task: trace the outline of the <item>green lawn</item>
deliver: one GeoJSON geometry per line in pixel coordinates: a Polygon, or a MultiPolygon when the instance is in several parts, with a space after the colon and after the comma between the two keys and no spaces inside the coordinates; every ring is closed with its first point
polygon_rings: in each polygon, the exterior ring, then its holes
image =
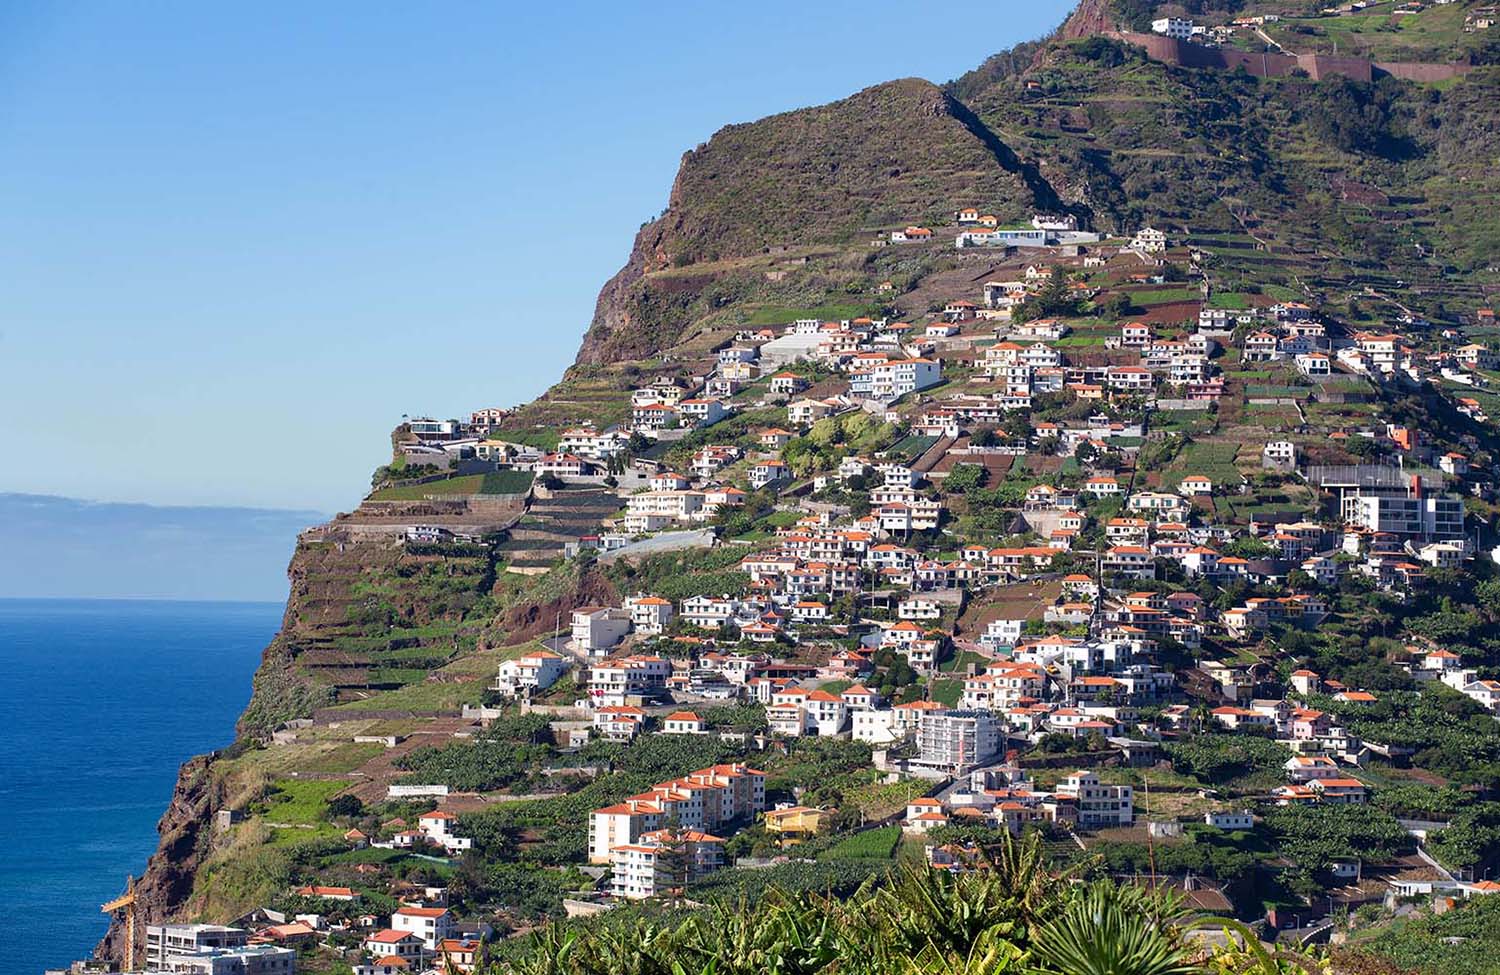
{"type": "Polygon", "coordinates": [[[465,704],[477,704],[485,689],[494,679],[492,673],[488,673],[484,678],[454,682],[423,681],[393,690],[375,694],[367,698],[338,705],[338,710],[352,712],[376,710],[457,711],[465,704]]]}
{"type": "Polygon", "coordinates": [[[524,493],[530,487],[533,476],[530,472],[510,471],[500,471],[483,474],[468,475],[425,483],[384,488],[370,497],[375,501],[408,501],[421,500],[429,496],[450,497],[460,497],[478,495],[503,495],[524,493]]]}
{"type": "Polygon", "coordinates": [[[939,670],[946,673],[961,672],[971,663],[982,666],[987,662],[987,658],[982,655],[968,651],[961,651],[939,665],[939,670]]]}
{"type": "Polygon", "coordinates": [[[349,780],[279,780],[273,787],[273,792],[267,800],[268,806],[266,815],[273,820],[309,824],[323,820],[324,806],[329,798],[350,784],[349,780]]]}
{"type": "Polygon", "coordinates": [[[266,801],[266,808],[261,818],[268,824],[284,824],[280,827],[273,827],[275,835],[273,841],[277,844],[295,844],[332,835],[338,831],[325,817],[328,798],[350,785],[350,780],[280,780],[275,783],[273,792],[266,801]]]}
{"type": "Polygon", "coordinates": [[[540,450],[550,451],[555,450],[560,439],[560,432],[552,427],[526,430],[501,430],[494,433],[492,439],[534,447],[540,450]]]}
{"type": "Polygon", "coordinates": [[[1190,474],[1206,476],[1214,483],[1216,490],[1222,486],[1238,486],[1244,479],[1234,464],[1239,448],[1239,443],[1205,442],[1200,441],[1187,445],[1162,473],[1162,489],[1174,491],[1183,477],[1190,474]]]}
{"type": "Polygon", "coordinates": [[[1184,302],[1197,300],[1201,298],[1201,291],[1196,288],[1187,288],[1165,289],[1153,291],[1131,291],[1132,301],[1145,307],[1163,304],[1184,302]]]}
{"type": "Polygon", "coordinates": [[[951,707],[957,706],[963,695],[964,683],[963,679],[933,679],[930,685],[930,695],[933,700],[951,707]]]}
{"type": "Polygon", "coordinates": [[[825,860],[863,859],[890,859],[902,834],[899,824],[851,834],[824,852],[819,858],[825,860]]]}

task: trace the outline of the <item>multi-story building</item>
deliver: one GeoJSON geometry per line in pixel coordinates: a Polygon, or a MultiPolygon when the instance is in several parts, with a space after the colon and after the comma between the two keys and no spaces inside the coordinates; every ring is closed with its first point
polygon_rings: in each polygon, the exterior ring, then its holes
{"type": "Polygon", "coordinates": [[[377,960],[394,958],[414,962],[421,962],[425,948],[421,936],[408,930],[398,930],[387,928],[367,934],[363,942],[363,948],[370,957],[377,960]]]}
{"type": "Polygon", "coordinates": [[[646,635],[658,635],[664,632],[673,615],[672,603],[668,600],[652,595],[637,595],[624,600],[624,608],[629,612],[633,628],[638,633],[646,635]]]}
{"type": "Polygon", "coordinates": [[[645,832],[634,842],[613,847],[610,851],[611,892],[616,898],[645,899],[671,891],[680,892],[682,887],[723,866],[723,839],[700,831],[663,829],[645,832]]]}
{"type": "Polygon", "coordinates": [[[967,710],[928,713],[922,716],[917,731],[918,756],[914,762],[925,767],[960,775],[987,762],[999,754],[1002,739],[999,724],[995,714],[987,710],[967,710]]]}
{"type": "Polygon", "coordinates": [[[146,960],[149,966],[166,969],[169,958],[176,955],[194,954],[203,950],[242,947],[248,943],[248,932],[244,929],[211,924],[150,924],[146,930],[146,960]]]}
{"type": "Polygon", "coordinates": [[[291,975],[295,972],[297,952],[292,948],[269,944],[256,944],[224,948],[207,948],[193,953],[173,955],[168,963],[169,971],[183,975],[291,975]]]}
{"type": "Polygon", "coordinates": [[[672,673],[671,663],[663,658],[645,655],[634,655],[624,658],[605,661],[591,666],[588,673],[588,686],[589,698],[595,707],[628,705],[635,699],[650,696],[665,687],[667,679],[672,673]]]}
{"type": "Polygon", "coordinates": [[[455,936],[457,929],[457,922],[451,911],[443,907],[425,907],[403,906],[391,915],[391,930],[414,935],[421,939],[427,951],[434,951],[440,941],[455,936]]]}
{"type": "Polygon", "coordinates": [[[1154,33],[1181,40],[1189,40],[1193,35],[1195,26],[1193,20],[1174,17],[1153,20],[1151,26],[1154,33]]]}
{"type": "Polygon", "coordinates": [[[1098,827],[1129,826],[1133,824],[1133,787],[1104,785],[1093,771],[1079,771],[1065,778],[1054,791],[1058,797],[1072,800],[1076,806],[1078,823],[1083,826],[1098,827]]]}
{"type": "Polygon", "coordinates": [[[503,661],[498,667],[497,679],[492,689],[509,696],[546,689],[568,672],[570,665],[563,657],[550,651],[540,650],[512,660],[503,661]]]}
{"type": "Polygon", "coordinates": [[[921,358],[895,360],[876,364],[867,369],[851,374],[850,394],[857,397],[889,400],[935,385],[941,381],[941,366],[937,361],[921,358]]]}
{"type": "Polygon", "coordinates": [[[1428,537],[1459,537],[1463,535],[1464,507],[1460,498],[1425,494],[1418,479],[1413,478],[1412,485],[1405,490],[1384,488],[1360,488],[1345,495],[1343,502],[1343,516],[1346,523],[1379,532],[1428,537]]]}
{"type": "Polygon", "coordinates": [[[621,641],[630,631],[630,614],[621,607],[585,607],[573,611],[571,626],[572,642],[576,649],[592,655],[601,655],[621,641]]]}
{"type": "Polygon", "coordinates": [[[588,846],[590,863],[610,863],[613,847],[635,843],[643,834],[671,825],[675,828],[711,832],[738,821],[747,819],[765,808],[765,773],[742,764],[725,764],[695,771],[677,779],[657,784],[647,791],[590,813],[588,846]]]}

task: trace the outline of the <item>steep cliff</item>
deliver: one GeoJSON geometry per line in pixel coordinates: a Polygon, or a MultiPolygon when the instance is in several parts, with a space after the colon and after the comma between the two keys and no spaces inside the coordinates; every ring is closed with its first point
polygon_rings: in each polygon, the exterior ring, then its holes
{"type": "Polygon", "coordinates": [[[843,100],[722,129],[707,142],[684,155],[665,213],[641,229],[625,267],[605,285],[577,360],[585,365],[642,357],[663,347],[686,323],[676,314],[682,303],[659,300],[664,284],[652,280],[655,272],[754,254],[771,247],[847,241],[854,235],[912,221],[942,221],[958,200],[972,201],[1009,220],[1051,201],[1050,189],[956,99],[937,86],[921,79],[904,79],[872,87],[843,100]]]}
{"type": "MultiPolygon", "coordinates": [[[[157,826],[158,847],[134,887],[142,935],[145,925],[171,918],[191,893],[197,872],[209,853],[217,799],[209,771],[216,755],[195,756],[181,766],[171,799],[157,826]]],[[[124,927],[118,920],[113,920],[105,937],[94,951],[98,957],[121,959],[124,954],[124,927]]]]}

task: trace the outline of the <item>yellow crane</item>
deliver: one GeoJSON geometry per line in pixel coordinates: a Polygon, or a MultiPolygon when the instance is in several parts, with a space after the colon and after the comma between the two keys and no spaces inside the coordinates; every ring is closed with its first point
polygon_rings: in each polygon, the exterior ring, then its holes
{"type": "Polygon", "coordinates": [[[110,915],[123,911],[125,943],[122,970],[127,971],[136,970],[137,952],[137,933],[138,921],[134,888],[136,882],[132,876],[127,876],[125,893],[101,906],[101,912],[110,915]]]}

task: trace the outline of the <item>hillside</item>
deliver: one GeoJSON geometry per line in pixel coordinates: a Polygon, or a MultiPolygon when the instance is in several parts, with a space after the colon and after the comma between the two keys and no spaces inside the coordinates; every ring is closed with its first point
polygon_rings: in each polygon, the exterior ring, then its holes
{"type": "MultiPolygon", "coordinates": [[[[681,788],[725,790],[727,814],[686,843],[722,843],[725,868],[674,883],[672,896],[723,904],[769,891],[795,915],[823,892],[849,893],[926,858],[960,877],[1012,833],[1055,875],[1163,879],[1201,907],[1292,942],[1310,916],[1382,954],[1443,972],[1447,924],[1403,925],[1380,906],[1386,889],[1413,883],[1456,902],[1485,892],[1464,879],[1500,867],[1500,704],[1496,548],[1500,543],[1500,329],[1495,322],[1500,71],[1469,24],[1479,3],[1324,14],[1292,2],[1085,0],[1054,35],[998,54],[946,85],[897,79],[832,103],[725,128],[684,156],[665,211],[640,229],[625,265],[604,287],[573,368],[536,401],[459,420],[403,423],[360,506],[298,537],[283,628],[266,651],[233,746],[187,763],[136,897],[147,920],[326,913],[335,950],[301,948],[302,970],[338,972],[365,950],[355,923],[443,889],[454,910],[512,935],[539,929],[554,971],[574,970],[553,937],[564,902],[619,911],[583,928],[589,952],[614,952],[617,931],[701,943],[612,885],[613,848],[595,849],[596,816],[645,816],[681,788]],[[989,788],[951,791],[975,765],[967,738],[951,768],[919,769],[924,711],[1003,714],[989,788]],[[1194,17],[1219,39],[1193,53],[1137,33],[1164,15],[1194,17]],[[471,846],[447,846],[411,826],[437,813],[471,846]],[[556,659],[560,672],[522,692],[503,676],[556,659]],[[1359,57],[1295,62],[1347,33],[1359,57]],[[1295,777],[1305,751],[1327,759],[1329,787],[1295,777]],[[764,814],[775,803],[815,822],[782,834],[764,814]],[[303,885],[350,887],[358,904],[327,903],[303,885]],[[650,671],[616,688],[592,668],[650,671]],[[1381,506],[1397,496],[1418,506],[1404,522],[1381,506]],[[1086,809],[1089,789],[1107,790],[1110,810],[1086,809]],[[1429,839],[1408,832],[1409,821],[1439,822],[1429,839]]],[[[846,916],[840,946],[870,934],[846,916]]],[[[118,922],[102,948],[121,955],[118,922]]]]}
{"type": "MultiPolygon", "coordinates": [[[[1139,48],[1104,38],[1144,21],[1138,5],[1088,0],[1060,28],[1052,45],[1027,44],[992,59],[941,89],[914,79],[880,85],[840,102],[726,128],[684,157],[666,212],[641,230],[626,266],[605,286],[577,359],[582,366],[649,357],[696,323],[776,298],[757,268],[741,269],[733,261],[781,248],[850,244],[854,236],[943,219],[957,199],[972,200],[1008,222],[1037,210],[1074,212],[1085,226],[1117,232],[1149,221],[1202,232],[1264,228],[1290,248],[1314,251],[1330,286],[1360,287],[1380,280],[1453,278],[1459,283],[1500,259],[1500,239],[1481,202],[1500,190],[1490,164],[1497,146],[1496,74],[1482,70],[1462,85],[1420,86],[1387,78],[1372,84],[1246,77],[1244,73],[1186,69],[1149,61],[1139,48]],[[1359,188],[1377,189],[1383,202],[1373,207],[1359,188]]],[[[1466,5],[1426,12],[1405,28],[1428,45],[1405,53],[1466,63],[1478,56],[1470,35],[1427,27],[1429,19],[1459,16],[1466,5]]],[[[1243,4],[1209,4],[1222,23],[1243,4]]]]}
{"type": "Polygon", "coordinates": [[[675,338],[676,328],[695,295],[711,284],[720,288],[738,275],[712,268],[694,275],[692,268],[780,249],[850,242],[856,234],[902,222],[937,220],[955,195],[976,196],[1010,219],[1056,204],[1050,189],[1037,180],[954,99],[927,80],[905,79],[872,87],[840,102],[723,128],[704,144],[685,154],[664,213],[641,229],[626,265],[605,287],[577,360],[587,365],[647,356],[675,338]],[[689,273],[670,276],[658,274],[669,269],[688,269],[689,273]]]}

